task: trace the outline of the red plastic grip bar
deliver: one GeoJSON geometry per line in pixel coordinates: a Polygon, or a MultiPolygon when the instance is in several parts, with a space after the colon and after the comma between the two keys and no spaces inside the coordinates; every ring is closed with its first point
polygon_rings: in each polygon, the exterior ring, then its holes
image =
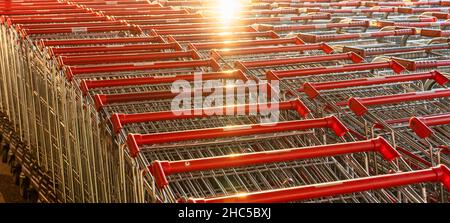
{"type": "Polygon", "coordinates": [[[91,22],[106,21],[111,20],[107,17],[97,16],[91,16],[71,17],[64,17],[60,16],[62,17],[46,18],[32,18],[34,17],[26,18],[8,18],[8,22],[7,22],[10,26],[13,24],[27,24],[46,23],[53,23],[57,22],[60,23],[87,22],[91,22]]]}
{"type": "Polygon", "coordinates": [[[404,59],[394,58],[393,60],[397,61],[399,63],[407,69],[411,71],[414,71],[418,69],[435,69],[439,67],[441,67],[450,66],[450,60],[432,60],[416,61],[404,59]]]}
{"type": "Polygon", "coordinates": [[[145,145],[159,144],[163,143],[185,141],[203,139],[208,139],[224,137],[242,136],[246,135],[263,134],[288,131],[297,131],[318,128],[331,128],[337,136],[344,136],[349,130],[334,116],[326,117],[326,118],[295,121],[281,122],[276,123],[273,125],[265,125],[259,124],[235,126],[231,127],[217,128],[204,129],[164,133],[159,133],[143,135],[139,134],[129,134],[127,140],[129,150],[132,157],[136,157],[140,151],[140,146],[145,145]]]}
{"type": "Polygon", "coordinates": [[[80,83],[80,87],[83,93],[83,95],[87,95],[88,91],[92,89],[101,88],[112,87],[125,86],[148,85],[154,85],[168,83],[172,83],[178,80],[185,80],[191,82],[195,80],[195,75],[201,75],[201,81],[209,80],[224,79],[229,79],[248,80],[247,76],[240,70],[233,70],[235,71],[230,71],[211,73],[203,73],[189,74],[185,74],[163,77],[153,77],[131,78],[120,79],[102,80],[82,80],[80,83]]]}
{"type": "MultiPolygon", "coordinates": [[[[356,115],[361,116],[365,114],[368,110],[367,106],[382,105],[388,104],[399,103],[408,101],[427,100],[433,100],[431,99],[450,97],[450,89],[445,89],[443,90],[436,90],[420,92],[408,93],[394,95],[382,96],[367,98],[350,98],[348,102],[349,107],[356,115]]],[[[346,105],[343,103],[338,103],[335,105],[341,106],[346,105]]]]}
{"type": "Polygon", "coordinates": [[[96,26],[89,27],[85,27],[59,28],[37,29],[22,29],[23,34],[24,36],[31,35],[53,34],[64,33],[75,33],[79,32],[84,33],[107,32],[120,31],[128,31],[133,32],[138,31],[138,28],[133,26],[125,25],[116,25],[114,26],[106,26],[94,27],[96,26]]]}
{"type": "Polygon", "coordinates": [[[298,52],[314,50],[321,50],[326,53],[329,54],[333,52],[333,48],[331,48],[328,44],[324,43],[317,44],[300,45],[292,46],[281,46],[273,47],[251,48],[242,49],[218,50],[212,50],[211,53],[213,58],[217,60],[221,58],[221,57],[241,55],[262,54],[270,53],[287,52],[294,52],[298,51],[298,52]]]}
{"type": "Polygon", "coordinates": [[[410,127],[419,137],[424,138],[428,138],[433,132],[431,128],[429,128],[430,126],[445,125],[449,125],[450,123],[450,115],[448,112],[447,114],[443,114],[431,116],[423,117],[412,117],[410,120],[410,127]]]}
{"type": "Polygon", "coordinates": [[[299,21],[318,20],[322,19],[326,20],[331,19],[331,15],[327,13],[322,13],[318,14],[306,15],[294,16],[274,17],[261,17],[247,18],[243,18],[239,19],[239,23],[246,24],[254,24],[269,23],[285,21],[299,21]]]}
{"type": "Polygon", "coordinates": [[[133,14],[127,15],[119,16],[114,16],[114,18],[120,20],[124,20],[132,22],[134,24],[135,21],[140,21],[145,20],[149,21],[153,20],[157,22],[159,20],[171,20],[175,21],[178,19],[200,19],[204,20],[204,18],[201,14],[197,13],[193,13],[189,14],[176,14],[156,15],[131,15],[133,14]]]}
{"type": "Polygon", "coordinates": [[[190,13],[188,11],[184,9],[180,10],[153,10],[155,9],[149,10],[132,10],[131,12],[126,10],[121,10],[115,9],[117,10],[110,10],[105,14],[112,16],[126,16],[131,14],[136,15],[143,15],[141,16],[148,15],[160,15],[179,14],[186,14],[190,13]]]}
{"type": "Polygon", "coordinates": [[[411,46],[405,47],[383,48],[362,49],[355,47],[349,47],[345,46],[343,50],[343,52],[354,52],[363,57],[369,56],[380,55],[399,53],[406,52],[426,51],[439,50],[450,49],[450,44],[430,44],[432,45],[411,46]]]}
{"type": "MultiPolygon", "coordinates": [[[[99,112],[103,106],[112,104],[117,103],[125,103],[141,101],[152,100],[172,99],[180,93],[173,93],[170,91],[159,91],[155,92],[154,91],[150,92],[145,92],[122,94],[98,94],[94,96],[94,102],[96,107],[99,112]]],[[[190,93],[193,98],[196,95],[209,96],[211,92],[204,91],[200,88],[201,89],[195,89],[183,93],[190,93]]],[[[255,84],[245,85],[246,95],[249,91],[248,90],[253,87],[258,88],[262,86],[262,85],[266,85],[266,89],[271,87],[266,83],[264,84],[255,84]]],[[[226,86],[221,87],[223,91],[232,91],[236,92],[238,88],[242,87],[241,85],[233,86],[233,90],[226,86]]]]}
{"type": "Polygon", "coordinates": [[[255,46],[278,45],[284,44],[288,44],[303,45],[303,41],[296,37],[293,38],[289,38],[271,39],[243,41],[236,41],[216,42],[196,43],[192,43],[187,46],[191,49],[204,50],[216,49],[227,48],[250,47],[255,46]]]}
{"type": "MultiPolygon", "coordinates": [[[[268,29],[270,30],[279,31],[277,32],[284,31],[298,31],[309,30],[330,29],[340,28],[361,27],[369,27],[371,22],[367,21],[352,21],[354,22],[350,22],[342,23],[344,22],[338,23],[330,23],[320,24],[300,25],[289,25],[273,26],[272,29],[268,29]]],[[[258,29],[258,30],[262,31],[266,31],[264,30],[258,29]]]]}
{"type": "Polygon", "coordinates": [[[389,36],[399,36],[412,35],[416,35],[417,33],[416,29],[412,28],[403,28],[398,30],[386,31],[371,32],[361,33],[335,34],[327,35],[317,35],[315,34],[301,33],[297,36],[305,42],[310,43],[322,42],[337,41],[339,41],[352,39],[371,38],[379,38],[389,36]]]}
{"type": "Polygon", "coordinates": [[[385,62],[380,62],[366,63],[345,65],[337,66],[323,67],[300,69],[296,70],[278,71],[269,71],[268,75],[275,75],[278,79],[284,78],[300,76],[318,75],[334,73],[347,72],[362,71],[366,70],[383,69],[388,68],[392,69],[396,73],[400,73],[406,69],[399,63],[396,61],[392,60],[385,62]]]}
{"type": "Polygon", "coordinates": [[[149,168],[150,171],[155,178],[157,185],[162,188],[168,185],[167,175],[189,172],[210,170],[214,169],[231,168],[246,166],[251,166],[261,164],[265,164],[315,158],[326,157],[365,152],[379,152],[385,160],[392,161],[401,155],[383,138],[379,138],[363,141],[325,145],[268,151],[238,154],[205,158],[174,161],[153,161],[149,168]]]}
{"type": "Polygon", "coordinates": [[[286,3],[282,3],[284,2],[278,3],[274,3],[278,5],[278,7],[302,7],[300,8],[315,7],[325,8],[332,7],[359,7],[364,2],[358,1],[350,2],[331,2],[327,3],[309,2],[304,2],[286,3]]]}
{"type": "Polygon", "coordinates": [[[220,65],[213,59],[209,59],[207,60],[179,61],[158,62],[154,62],[118,65],[99,66],[95,66],[73,67],[67,67],[66,74],[68,80],[71,80],[74,75],[87,74],[91,73],[116,72],[130,71],[145,70],[173,69],[180,68],[190,68],[207,67],[211,67],[215,71],[220,70],[220,65]]]}
{"type": "Polygon", "coordinates": [[[82,13],[87,11],[84,9],[77,8],[75,9],[51,9],[53,10],[48,9],[44,9],[28,10],[22,10],[0,11],[0,14],[5,15],[36,15],[51,14],[55,14],[74,13],[82,13]]]}
{"type": "Polygon", "coordinates": [[[239,105],[216,107],[210,108],[196,109],[182,110],[176,111],[181,114],[176,116],[172,111],[156,112],[132,114],[113,114],[111,118],[113,126],[114,132],[118,134],[124,125],[133,123],[137,123],[157,121],[181,119],[197,118],[201,118],[219,114],[222,115],[234,115],[241,111],[246,114],[249,114],[253,112],[258,113],[263,109],[269,110],[275,106],[279,110],[296,110],[300,116],[305,117],[309,114],[309,109],[299,100],[295,100],[293,101],[288,101],[276,103],[245,104],[239,105]]]}
{"type": "Polygon", "coordinates": [[[304,86],[297,91],[304,91],[310,98],[314,98],[318,96],[320,90],[328,90],[353,87],[373,85],[389,83],[407,82],[412,81],[425,80],[430,79],[443,86],[449,82],[448,78],[438,71],[430,71],[430,72],[410,74],[401,75],[393,76],[387,76],[371,78],[354,79],[350,80],[338,81],[331,82],[311,83],[307,82],[302,85],[304,86]]]}
{"type": "Polygon", "coordinates": [[[144,30],[153,30],[159,35],[176,35],[197,34],[207,34],[207,33],[219,35],[222,33],[246,32],[254,32],[254,29],[250,26],[235,26],[231,28],[224,27],[218,28],[219,27],[206,28],[202,28],[194,29],[196,28],[188,29],[176,29],[162,30],[152,29],[151,27],[141,26],[140,27],[144,30]]]}
{"type": "Polygon", "coordinates": [[[190,50],[188,51],[164,52],[159,53],[123,54],[103,54],[92,56],[80,56],[76,55],[64,56],[60,56],[58,59],[61,65],[70,65],[68,66],[77,65],[100,64],[111,63],[141,62],[146,61],[158,61],[170,59],[184,58],[199,59],[201,58],[196,51],[190,50]]]}
{"type": "MultiPolygon", "coordinates": [[[[209,40],[213,41],[224,40],[238,40],[246,38],[249,39],[253,39],[265,37],[268,38],[272,38],[274,39],[279,38],[278,34],[272,31],[268,31],[270,32],[245,32],[237,33],[209,34],[203,34],[199,35],[197,34],[191,35],[187,35],[173,36],[172,38],[176,40],[181,42],[194,41],[204,41],[209,40]]],[[[157,31],[153,32],[158,35],[160,33],[157,31]]]]}
{"type": "MultiPolygon", "coordinates": [[[[75,53],[84,53],[107,52],[124,52],[131,51],[129,52],[138,51],[145,51],[149,52],[156,51],[160,51],[170,49],[180,50],[181,48],[178,43],[163,43],[159,44],[143,44],[123,45],[101,46],[96,46],[74,47],[67,47],[59,48],[51,47],[48,52],[52,55],[57,55],[75,53]]],[[[105,42],[104,42],[104,44],[110,44],[105,42]]],[[[103,44],[102,42],[97,44],[103,44]]]]}
{"type": "Polygon", "coordinates": [[[340,195],[365,191],[381,189],[428,182],[440,182],[450,191],[450,169],[444,165],[439,166],[423,170],[404,172],[346,180],[310,185],[289,188],[233,195],[229,196],[210,198],[203,198],[189,199],[188,202],[195,203],[275,203],[288,202],[340,195]]]}
{"type": "Polygon", "coordinates": [[[278,59],[274,59],[258,61],[236,61],[235,67],[242,69],[259,67],[272,66],[278,66],[292,64],[309,63],[320,62],[324,62],[338,60],[350,60],[355,63],[361,63],[364,59],[357,54],[352,52],[347,53],[334,54],[315,56],[307,56],[294,58],[278,59]]]}
{"type": "Polygon", "coordinates": [[[429,7],[423,8],[414,8],[400,7],[398,8],[397,9],[398,13],[413,14],[417,13],[432,12],[450,12],[450,8],[438,7],[433,8],[429,7]]]}
{"type": "Polygon", "coordinates": [[[396,11],[396,8],[388,7],[384,7],[386,8],[371,8],[351,9],[333,9],[313,8],[307,8],[306,11],[309,12],[313,12],[332,13],[332,14],[339,13],[392,13],[396,11]]]}
{"type": "Polygon", "coordinates": [[[430,12],[429,15],[437,18],[438,19],[443,19],[441,20],[450,19],[450,15],[449,13],[439,12],[430,12]]]}
{"type": "Polygon", "coordinates": [[[19,27],[23,29],[28,29],[32,30],[37,29],[53,29],[69,27],[74,27],[72,28],[81,27],[89,27],[87,28],[93,27],[97,27],[101,26],[105,27],[112,26],[118,26],[126,24],[122,21],[96,21],[84,22],[78,21],[80,22],[64,23],[59,23],[60,21],[57,21],[58,23],[42,24],[23,24],[17,25],[19,29],[19,27]]]}
{"type": "Polygon", "coordinates": [[[427,29],[422,29],[420,33],[422,35],[420,36],[433,37],[450,37],[450,31],[437,30],[427,29]]]}

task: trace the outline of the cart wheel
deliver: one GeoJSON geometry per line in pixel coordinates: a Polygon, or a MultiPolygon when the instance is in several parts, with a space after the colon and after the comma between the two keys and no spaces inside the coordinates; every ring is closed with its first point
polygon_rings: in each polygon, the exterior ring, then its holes
{"type": "Polygon", "coordinates": [[[28,177],[24,177],[21,182],[20,185],[20,192],[21,196],[25,199],[28,199],[29,195],[29,191],[30,181],[28,177]]]}
{"type": "Polygon", "coordinates": [[[27,200],[32,203],[37,203],[39,198],[39,194],[37,190],[33,188],[32,188],[28,190],[28,198],[27,200]]]}

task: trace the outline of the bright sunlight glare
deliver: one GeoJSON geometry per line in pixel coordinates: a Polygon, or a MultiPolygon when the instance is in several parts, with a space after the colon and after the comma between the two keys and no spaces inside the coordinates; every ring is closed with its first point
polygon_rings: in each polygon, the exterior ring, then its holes
{"type": "Polygon", "coordinates": [[[221,20],[221,22],[225,24],[229,24],[233,22],[236,18],[238,18],[243,6],[246,2],[243,0],[214,0],[215,4],[214,7],[213,7],[217,17],[221,20]]]}

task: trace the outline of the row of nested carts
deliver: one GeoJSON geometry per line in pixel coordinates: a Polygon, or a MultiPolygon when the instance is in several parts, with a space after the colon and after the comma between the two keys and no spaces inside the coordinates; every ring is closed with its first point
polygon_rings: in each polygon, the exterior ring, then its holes
{"type": "Polygon", "coordinates": [[[33,201],[48,202],[369,202],[449,202],[450,178],[450,94],[448,76],[450,69],[450,1],[269,0],[237,1],[202,0],[168,0],[162,1],[118,0],[0,0],[0,51],[0,93],[2,160],[8,162],[24,196],[33,201]],[[173,110],[173,103],[182,93],[186,98],[179,110],[173,110]],[[268,108],[275,119],[264,122],[268,108]],[[183,89],[174,89],[174,83],[183,83],[183,89]],[[213,83],[214,91],[201,83],[213,83]],[[231,8],[233,4],[240,4],[239,9],[231,8]]]}

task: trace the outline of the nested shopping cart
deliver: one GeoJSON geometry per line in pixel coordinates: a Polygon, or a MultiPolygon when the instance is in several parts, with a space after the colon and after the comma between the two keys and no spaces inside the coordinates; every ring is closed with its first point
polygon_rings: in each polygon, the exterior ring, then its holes
{"type": "MultiPolygon", "coordinates": [[[[253,125],[235,126],[153,134],[129,134],[128,139],[128,145],[131,150],[131,154],[143,154],[147,160],[157,160],[150,163],[149,170],[155,178],[155,186],[162,190],[153,192],[158,200],[164,201],[178,198],[168,196],[175,194],[183,200],[187,200],[193,196],[194,200],[213,199],[217,196],[226,196],[235,197],[246,196],[246,192],[255,193],[264,193],[274,190],[290,189],[294,186],[329,182],[331,186],[333,181],[348,179],[358,180],[357,172],[365,176],[369,173],[364,169],[370,164],[360,160],[367,160],[355,154],[370,151],[378,151],[382,156],[374,155],[374,162],[390,166],[398,154],[383,138],[353,142],[345,142],[344,136],[348,130],[334,117],[328,117],[321,119],[310,119],[300,121],[280,122],[271,126],[253,125]],[[327,134],[326,145],[320,146],[325,142],[317,135],[328,128],[332,130],[334,134],[327,134]],[[351,159],[341,163],[338,155],[353,154],[351,159]],[[350,165],[354,168],[351,174],[345,171],[345,166],[350,165]],[[333,174],[328,173],[329,168],[334,169],[333,174]],[[314,132],[312,141],[309,131],[314,132]]],[[[381,191],[378,197],[367,192],[352,196],[339,196],[326,201],[353,201],[371,199],[379,199],[392,203],[393,195],[400,192],[395,190],[389,192],[381,191]]],[[[423,199],[416,189],[408,188],[403,188],[399,190],[406,190],[404,199],[419,202],[423,199]]],[[[276,197],[266,200],[274,202],[291,201],[320,198],[320,196],[313,197],[297,198],[294,193],[278,201],[276,197]]],[[[385,169],[381,167],[374,172],[380,173],[381,169],[385,169]]],[[[225,198],[231,201],[237,201],[230,198],[225,198]]]]}

